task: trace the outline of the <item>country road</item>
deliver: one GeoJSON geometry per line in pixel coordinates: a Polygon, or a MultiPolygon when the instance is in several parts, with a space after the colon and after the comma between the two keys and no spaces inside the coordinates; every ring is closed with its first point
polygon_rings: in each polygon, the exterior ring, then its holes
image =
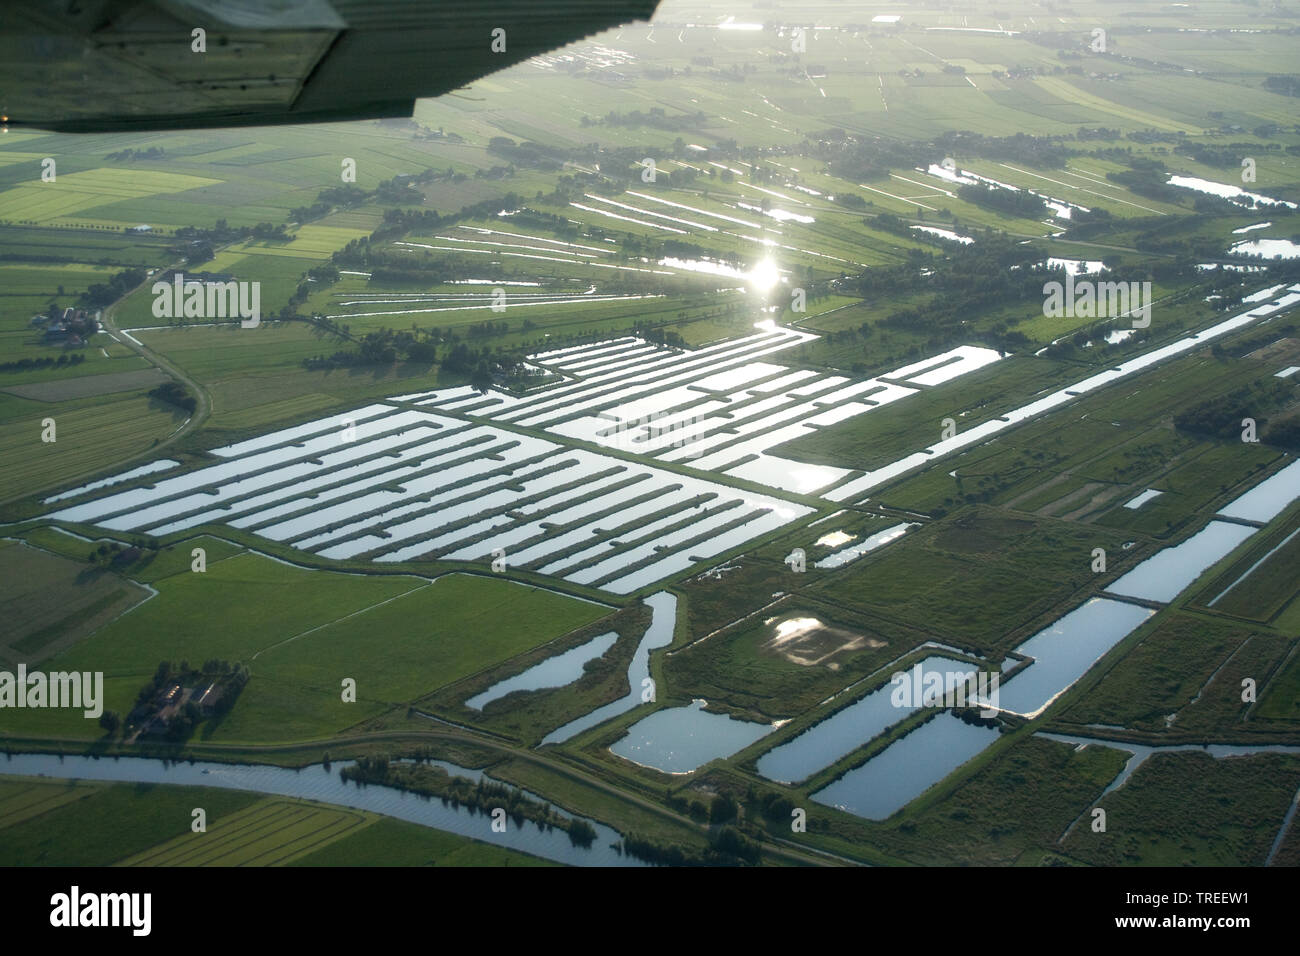
{"type": "MultiPolygon", "coordinates": [[[[199,383],[176,364],[133,339],[118,328],[113,320],[113,313],[123,301],[157,280],[156,276],[180,265],[174,264],[161,268],[100,313],[101,329],[117,342],[132,350],[146,361],[182,383],[193,393],[196,399],[196,409],[185,423],[165,438],[119,460],[115,467],[126,466],[141,459],[157,457],[163,450],[200,428],[211,414],[211,397],[199,383]]],[[[88,471],[61,477],[57,485],[73,485],[101,474],[107,470],[104,465],[88,471]]],[[[20,501],[48,490],[49,486],[0,499],[0,505],[20,501]]]]}

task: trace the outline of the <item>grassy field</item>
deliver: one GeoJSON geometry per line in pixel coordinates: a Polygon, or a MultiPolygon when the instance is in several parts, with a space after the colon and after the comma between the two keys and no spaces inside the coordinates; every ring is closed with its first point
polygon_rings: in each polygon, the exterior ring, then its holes
{"type": "Polygon", "coordinates": [[[1203,691],[1200,698],[1189,704],[1180,714],[1179,723],[1184,733],[1207,737],[1220,734],[1225,738],[1237,735],[1242,727],[1254,723],[1252,709],[1242,698],[1246,679],[1254,681],[1256,688],[1265,688],[1295,645],[1294,639],[1261,633],[1256,635],[1228,660],[1203,691]]]}
{"type": "Polygon", "coordinates": [[[925,635],[919,630],[851,611],[841,604],[815,601],[807,593],[778,602],[762,615],[671,654],[664,659],[664,675],[674,695],[707,699],[710,704],[743,713],[757,712],[772,718],[789,718],[803,712],[924,641],[925,635]],[[821,625],[791,648],[778,641],[776,627],[808,618],[821,625]]]}
{"type": "Polygon", "coordinates": [[[360,830],[345,834],[328,844],[290,861],[285,865],[320,867],[358,866],[379,867],[405,866],[484,867],[523,866],[532,867],[556,865],[548,861],[485,843],[396,820],[381,818],[360,830]]]}
{"type": "MultiPolygon", "coordinates": [[[[105,708],[125,715],[160,661],[223,659],[248,663],[254,675],[231,712],[203,726],[201,736],[225,742],[309,738],[332,734],[608,615],[605,607],[502,579],[473,575],[448,575],[432,581],[401,575],[362,575],[306,570],[219,544],[202,574],[189,571],[187,545],[159,557],[166,575],[150,576],[160,594],[136,610],[102,625],[93,636],[73,646],[76,631],[64,640],[49,668],[105,672],[105,708]],[[356,681],[356,703],[343,703],[341,687],[346,677],[356,681]]],[[[98,738],[103,731],[76,712],[48,710],[19,712],[4,727],[10,733],[98,738]]],[[[120,590],[126,586],[119,577],[108,575],[120,590]]],[[[0,550],[0,557],[15,551],[13,546],[0,550]]]]}
{"type": "Polygon", "coordinates": [[[1057,718],[1064,724],[1084,725],[1099,723],[1122,726],[1168,739],[1230,741],[1259,736],[1275,740],[1290,727],[1273,721],[1294,719],[1294,669],[1280,670],[1291,655],[1296,640],[1228,619],[1186,612],[1165,617],[1128,655],[1114,664],[1096,684],[1057,718]],[[1246,680],[1253,682],[1258,705],[1246,698],[1246,680]]]}
{"type": "Polygon", "coordinates": [[[105,282],[115,271],[112,266],[70,262],[50,264],[0,262],[0,319],[0,332],[27,331],[31,315],[42,313],[50,301],[84,292],[92,283],[105,282]]]}
{"type": "Polygon", "coordinates": [[[167,577],[191,572],[195,558],[192,553],[195,548],[203,549],[205,562],[209,568],[218,563],[242,553],[244,547],[218,538],[203,535],[148,553],[138,562],[130,567],[130,578],[145,583],[156,583],[167,577]]]}
{"type": "Polygon", "coordinates": [[[0,777],[0,831],[13,827],[91,795],[96,791],[95,786],[68,781],[35,781],[19,778],[0,777]]]}
{"type": "Polygon", "coordinates": [[[33,780],[0,775],[0,858],[6,866],[55,865],[106,866],[545,866],[549,862],[464,837],[365,812],[301,800],[262,797],[253,793],[194,787],[33,780]],[[207,813],[207,832],[193,833],[191,809],[201,806],[207,813]],[[112,827],[102,823],[111,813],[112,827]]]}
{"type": "MultiPolygon", "coordinates": [[[[981,501],[1163,537],[1185,526],[1197,510],[1241,492],[1245,482],[1280,456],[1277,448],[1254,444],[1203,440],[1171,428],[1171,418],[1191,404],[1246,388],[1267,378],[1258,362],[1197,352],[1169,362],[1068,405],[1051,414],[945,459],[943,465],[898,480],[880,491],[879,498],[889,505],[929,513],[962,502],[981,501]],[[1166,493],[1137,511],[1120,507],[1148,486],[1166,493]]],[[[830,449],[852,442],[854,423],[871,420],[870,413],[812,435],[830,449]]],[[[938,432],[923,430],[899,434],[893,459],[901,452],[914,452],[939,439],[938,432]]],[[[999,398],[1006,408],[1031,400],[1024,390],[1015,399],[999,398]]],[[[1080,369],[1073,368],[1061,384],[1081,378],[1080,369]]],[[[902,413],[909,398],[896,406],[902,413]]]]}
{"type": "Polygon", "coordinates": [[[104,470],[132,456],[142,454],[185,421],[185,413],[141,394],[84,399],[53,405],[7,396],[0,396],[0,453],[6,464],[0,476],[0,499],[22,496],[68,484],[104,470]],[[54,419],[54,442],[42,441],[46,419],[54,419]]]}
{"type": "Polygon", "coordinates": [[[582,626],[558,638],[445,686],[417,702],[419,707],[457,723],[478,727],[535,745],[550,731],[628,693],[627,668],[650,622],[650,610],[638,603],[582,626]],[[613,646],[596,659],[588,662],[578,678],[564,686],[517,692],[492,701],[478,711],[464,705],[468,699],[555,656],[609,632],[619,635],[613,646]]]}
{"type": "Polygon", "coordinates": [[[358,811],[280,799],[264,799],[244,809],[221,817],[203,832],[183,835],[120,861],[122,866],[280,866],[366,827],[366,815],[358,811]]]}
{"type": "Polygon", "coordinates": [[[0,573],[8,583],[0,600],[0,662],[10,666],[21,661],[32,665],[68,647],[148,598],[147,590],[104,569],[88,567],[83,561],[71,560],[21,544],[3,542],[0,552],[0,573]]]}
{"type": "Polygon", "coordinates": [[[1005,651],[1048,620],[1048,616],[1098,579],[1091,569],[1091,549],[1102,546],[1110,557],[1108,574],[1134,555],[1123,550],[1121,536],[1064,522],[1009,516],[988,508],[965,510],[951,521],[930,525],[881,550],[858,559],[814,586],[812,592],[828,601],[868,614],[909,624],[935,639],[993,655],[1005,651]]]}
{"type": "Polygon", "coordinates": [[[448,575],[359,613],[270,647],[254,656],[252,665],[259,680],[251,681],[236,709],[212,735],[218,741],[286,739],[336,733],[370,715],[411,700],[533,648],[606,615],[609,609],[510,581],[475,575],[448,575]],[[339,702],[339,684],[345,676],[357,680],[357,704],[339,702]]]}
{"type": "MultiPolygon", "coordinates": [[[[256,803],[261,798],[256,794],[207,788],[186,788],[139,784],[102,785],[80,784],[71,781],[56,785],[66,790],[85,789],[91,792],[71,802],[52,802],[46,812],[0,831],[0,864],[7,866],[111,865],[162,842],[191,832],[192,808],[203,807],[210,824],[256,803]]],[[[21,790],[34,785],[8,777],[9,786],[21,790]]]]}
{"type": "Polygon", "coordinates": [[[182,368],[206,384],[212,396],[213,412],[209,425],[213,429],[253,427],[302,416],[326,407],[437,387],[441,377],[436,369],[405,362],[386,369],[367,368],[309,371],[302,369],[301,360],[335,351],[341,346],[305,325],[265,323],[254,330],[235,327],[189,328],[136,333],[141,342],[167,355],[182,368]]]}
{"type": "Polygon", "coordinates": [[[178,193],[215,184],[216,180],[176,173],[101,168],[63,175],[51,183],[37,182],[13,187],[0,194],[0,220],[42,225],[66,222],[84,212],[109,203],[165,194],[178,193]]]}
{"type": "Polygon", "coordinates": [[[1136,510],[1123,507],[1124,495],[1118,496],[1113,507],[1097,518],[1098,524],[1152,534],[1159,534],[1180,523],[1186,516],[1239,491],[1242,485],[1278,458],[1277,451],[1266,446],[1239,443],[1215,445],[1198,443],[1191,446],[1182,444],[1175,457],[1167,458],[1168,470],[1149,481],[1149,487],[1162,491],[1161,495],[1136,510]]]}
{"type": "Polygon", "coordinates": [[[100,544],[118,540],[106,537],[94,540],[84,540],[70,532],[55,526],[38,526],[22,531],[21,538],[36,548],[77,561],[86,562],[89,553],[100,544]]]}
{"type": "Polygon", "coordinates": [[[1088,810],[1091,803],[1122,768],[1126,755],[1105,747],[1090,747],[1080,750],[1071,745],[1030,736],[1004,752],[945,793],[918,804],[899,822],[893,841],[905,834],[907,846],[916,847],[916,862],[937,865],[965,862],[986,865],[1012,865],[1043,850],[1051,850],[1073,821],[1088,810]]]}
{"type": "Polygon", "coordinates": [[[773,453],[815,463],[870,470],[892,462],[940,440],[945,417],[954,419],[961,431],[1001,415],[1022,403],[1021,398],[1051,386],[1056,389],[1067,383],[1074,370],[1038,360],[1020,358],[998,362],[956,380],[904,398],[881,409],[861,415],[773,449],[773,453]]]}
{"type": "Polygon", "coordinates": [[[1062,846],[1070,856],[1095,865],[1120,866],[1261,866],[1300,782],[1300,758],[1276,754],[1216,759],[1200,752],[1154,754],[1134,774],[1126,784],[1096,803],[1106,811],[1106,833],[1094,833],[1088,825],[1077,826],[1062,846]]]}
{"type": "MultiPolygon", "coordinates": [[[[1266,641],[1267,637],[1252,637],[1251,631],[1237,624],[1200,615],[1176,614],[1166,617],[1138,645],[1108,671],[1098,684],[1058,717],[1060,721],[1083,725],[1105,723],[1157,734],[1182,734],[1186,729],[1183,711],[1195,698],[1230,721],[1243,707],[1239,685],[1212,679],[1250,640],[1266,641]]],[[[1251,726],[1237,724],[1230,732],[1248,731],[1251,726]]]]}
{"type": "Polygon", "coordinates": [[[1300,658],[1292,652],[1283,668],[1276,673],[1271,683],[1266,687],[1255,712],[1259,717],[1274,720],[1300,721],[1300,658]]]}
{"type": "MultiPolygon", "coordinates": [[[[320,627],[411,590],[424,582],[410,577],[369,577],[312,572],[249,553],[211,566],[204,574],[186,573],[167,579],[158,596],[135,611],[101,628],[91,637],[50,660],[50,669],[104,671],[106,708],[125,715],[160,661],[188,659],[199,662],[214,658],[249,661],[261,649],[307,630],[320,627]]],[[[8,732],[86,738],[102,734],[64,711],[25,711],[6,724],[8,732]]],[[[380,706],[362,690],[357,706],[371,712],[380,706]]],[[[339,691],[335,688],[330,697],[339,701],[339,691]]]]}
{"type": "Polygon", "coordinates": [[[1294,571],[1300,561],[1300,535],[1293,535],[1297,528],[1294,521],[1279,524],[1270,534],[1262,536],[1243,557],[1212,582],[1199,596],[1200,601],[1220,612],[1264,623],[1272,621],[1295,599],[1300,586],[1294,571]]]}
{"type": "MultiPolygon", "coordinates": [[[[1057,8],[912,3],[896,24],[849,5],[821,5],[802,54],[777,29],[715,29],[725,18],[768,23],[783,15],[722,0],[664,0],[653,24],[627,26],[475,81],[469,90],[417,103],[412,119],[241,129],[71,135],[14,129],[0,139],[0,500],[13,520],[45,513],[39,498],[167,454],[191,469],[215,446],[387,397],[465,383],[472,370],[536,350],[653,331],[697,349],[776,320],[819,336],[764,360],[862,380],[964,343],[999,349],[1001,361],[770,449],[794,461],[871,471],[934,444],[949,418],[961,432],[1235,312],[1238,297],[1296,273],[1202,272],[1256,223],[1248,238],[1296,239],[1299,219],[1287,208],[1249,209],[1165,184],[1172,173],[1238,184],[1243,156],[1258,160],[1258,191],[1300,202],[1293,9],[1220,0],[1133,6],[1086,0],[1057,8]],[[107,307],[107,318],[142,342],[148,358],[105,333],[65,346],[31,317],[107,297],[90,291],[128,268],[220,272],[261,287],[261,326],[155,318],[151,280],[107,307]],[[1104,261],[1113,275],[1152,281],[1156,319],[1143,335],[1106,346],[1097,319],[1045,315],[1035,262],[1048,256],[1104,261]],[[210,417],[154,455],[187,417],[143,394],[160,375],[152,360],[180,369],[210,417]],[[929,170],[944,160],[1020,191],[978,194],[929,170]],[[912,227],[947,228],[972,241],[962,246],[912,227]],[[505,312],[486,307],[495,285],[508,289],[505,312]],[[341,190],[344,159],[355,161],[355,189],[341,190]],[[40,180],[44,158],[57,158],[57,181],[40,180]],[[44,418],[57,422],[57,442],[40,441],[44,418]],[[1101,24],[1110,48],[1088,47],[1101,24]]],[[[515,747],[506,761],[466,730],[457,744],[516,784],[622,827],[699,846],[703,835],[650,804],[734,794],[754,820],[760,787],[810,806],[808,790],[767,786],[744,756],[680,781],[612,759],[606,748],[645,707],[532,761],[520,752],[556,726],[627,693],[626,668],[649,620],[644,606],[608,607],[492,575],[379,573],[362,558],[317,571],[284,562],[294,551],[245,531],[175,534],[128,566],[91,568],[92,541],[24,523],[0,544],[0,662],[105,672],[106,708],[125,714],[161,661],[244,661],[253,675],[230,713],[202,724],[190,746],[291,762],[373,745],[370,733],[433,737],[423,711],[515,747]],[[619,640],[569,686],[513,695],[474,712],[465,699],[611,629],[619,640]],[[207,571],[191,572],[192,548],[206,550],[207,571]]],[[[1115,384],[839,505],[802,496],[817,512],[672,587],[680,602],[674,645],[651,662],[662,707],[699,697],[744,717],[811,722],[823,702],[929,639],[994,660],[1275,470],[1287,438],[1251,444],[1190,433],[1175,422],[1192,405],[1250,400],[1270,422],[1300,415],[1300,379],[1275,376],[1300,358],[1295,319],[1285,314],[1115,384]],[[906,519],[904,537],[836,569],[814,566],[839,544],[815,543],[828,531],[864,537],[906,519]],[[1147,488],[1163,493],[1137,510],[1123,506],[1147,488]],[[806,573],[784,563],[794,547],[807,551],[806,573]],[[1090,569],[1096,547],[1109,557],[1104,574],[1090,569]]],[[[1109,833],[1066,828],[1090,808],[1126,758],[1114,747],[1076,748],[1013,729],[964,770],[882,825],[822,807],[809,815],[811,844],[872,863],[1260,863],[1300,774],[1296,758],[1158,755],[1107,799],[1109,833]]],[[[1136,740],[1298,742],[1300,600],[1294,570],[1300,550],[1293,513],[1258,533],[1238,559],[1127,641],[1048,718],[1054,730],[1103,723],[1136,740]]],[[[244,865],[517,864],[528,858],[368,814],[292,800],[146,787],[0,783],[0,861],[244,865]],[[187,833],[193,794],[215,801],[208,835],[187,833]],[[167,825],[147,839],[150,813],[167,825]]],[[[7,711],[0,737],[64,739],[89,747],[124,746],[76,711],[7,711]]],[[[809,789],[878,751],[879,740],[825,770],[809,789]]]]}

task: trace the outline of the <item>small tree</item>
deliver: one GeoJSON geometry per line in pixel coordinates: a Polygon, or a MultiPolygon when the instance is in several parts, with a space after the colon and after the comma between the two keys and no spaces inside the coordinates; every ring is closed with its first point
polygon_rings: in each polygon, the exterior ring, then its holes
{"type": "Polygon", "coordinates": [[[489,368],[486,360],[481,360],[476,367],[470,377],[470,383],[473,388],[481,394],[487,393],[493,382],[492,374],[489,368]]]}
{"type": "Polygon", "coordinates": [[[710,808],[709,821],[713,824],[727,823],[737,817],[738,807],[736,801],[728,794],[723,794],[718,796],[713,802],[710,808]]]}

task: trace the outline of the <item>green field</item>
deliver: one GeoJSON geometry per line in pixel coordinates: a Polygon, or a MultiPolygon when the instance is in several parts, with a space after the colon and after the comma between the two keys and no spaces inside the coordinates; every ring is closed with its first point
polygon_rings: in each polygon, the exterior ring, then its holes
{"type": "Polygon", "coordinates": [[[133,170],[103,168],[63,175],[54,182],[37,182],[8,189],[0,197],[0,220],[42,225],[64,221],[105,203],[163,194],[178,193],[215,184],[216,180],[182,174],[153,171],[143,174],[133,170]]]}
{"type": "Polygon", "coordinates": [[[1273,534],[1264,537],[1202,592],[1201,600],[1217,611],[1266,623],[1272,621],[1290,604],[1294,603],[1300,584],[1295,575],[1295,569],[1300,561],[1300,535],[1295,535],[1294,522],[1281,524],[1273,534]]]}
{"type": "Polygon", "coordinates": [[[457,723],[480,728],[535,744],[550,731],[628,693],[627,667],[650,621],[650,610],[643,605],[632,605],[569,632],[562,637],[519,654],[496,666],[489,667],[449,683],[417,703],[420,707],[457,723]],[[464,706],[468,699],[555,656],[611,631],[618,636],[613,646],[595,660],[587,662],[580,677],[562,686],[515,692],[487,703],[480,711],[464,706]]]}
{"type": "Polygon", "coordinates": [[[1272,681],[1265,689],[1256,712],[1261,718],[1295,721],[1300,719],[1300,668],[1299,659],[1293,652],[1285,666],[1275,674],[1272,681]]]}
{"type": "Polygon", "coordinates": [[[305,804],[286,800],[266,799],[240,811],[223,816],[202,833],[189,833],[120,861],[123,866],[273,866],[284,865],[365,827],[367,817],[358,811],[305,804]]]}
{"type": "Polygon", "coordinates": [[[0,601],[0,661],[9,664],[40,661],[68,647],[148,598],[146,590],[101,568],[89,568],[80,560],[70,560],[32,547],[5,542],[0,549],[0,573],[10,583],[0,601]]]}
{"type": "Polygon", "coordinates": [[[763,618],[752,619],[665,658],[665,679],[676,694],[707,699],[710,703],[743,713],[756,711],[768,717],[787,718],[807,711],[840,689],[864,677],[923,641],[926,636],[919,630],[847,611],[841,606],[813,601],[806,594],[775,604],[763,618]],[[774,625],[806,618],[821,622],[813,633],[791,646],[780,643],[774,625]]]}
{"type": "Polygon", "coordinates": [[[1090,864],[1115,866],[1209,865],[1220,866],[1261,866],[1300,781],[1300,763],[1295,756],[1272,754],[1216,759],[1203,753],[1155,753],[1135,772],[1129,782],[1096,803],[1106,811],[1106,832],[1093,832],[1086,819],[1062,844],[1066,853],[1090,864]]]}
{"type": "MultiPolygon", "coordinates": [[[[40,784],[47,809],[39,815],[0,831],[0,864],[8,866],[111,865],[161,842],[191,832],[192,808],[203,807],[210,823],[241,810],[262,799],[256,794],[207,788],[185,788],[142,784],[94,785],[67,781],[56,786],[65,793],[83,789],[90,792],[70,802],[53,800],[52,786],[40,784]]],[[[6,790],[21,792],[34,786],[28,782],[6,777],[6,790]]]]}
{"type": "MultiPolygon", "coordinates": [[[[166,552],[157,560],[170,562],[170,576],[151,577],[160,594],[141,608],[101,626],[94,635],[51,659],[49,668],[105,672],[106,709],[127,715],[138,692],[161,661],[224,659],[248,663],[254,675],[231,712],[200,730],[203,737],[225,742],[311,738],[332,734],[607,615],[606,607],[502,579],[473,575],[448,575],[432,581],[401,575],[360,575],[308,570],[223,546],[213,549],[206,572],[194,573],[166,552]],[[342,702],[344,679],[356,681],[356,703],[342,702]]],[[[78,711],[24,711],[5,723],[8,733],[96,738],[103,732],[78,711]]]]}
{"type": "Polygon", "coordinates": [[[279,739],[336,733],[367,716],[427,694],[441,686],[491,666],[606,615],[609,609],[513,582],[476,575],[446,575],[429,584],[318,629],[269,645],[251,659],[259,680],[251,681],[230,717],[213,734],[214,739],[226,741],[279,739]],[[340,704],[339,682],[347,676],[357,681],[357,703],[340,704]]]}
{"type": "MultiPolygon", "coordinates": [[[[916,846],[924,848],[918,861],[935,865],[961,861],[1008,865],[1031,861],[1037,853],[1057,849],[1056,842],[1122,768],[1125,755],[1113,749],[1093,746],[1080,750],[1070,745],[1032,736],[1000,754],[958,785],[919,804],[899,827],[916,846]]],[[[898,832],[891,835],[897,843],[898,832]]]]}
{"type": "Polygon", "coordinates": [[[856,560],[815,586],[813,591],[829,601],[889,620],[904,622],[939,640],[993,655],[1008,650],[1084,590],[1097,582],[1091,567],[1091,549],[1102,546],[1112,558],[1107,572],[1115,572],[1124,553],[1120,537],[1064,522],[1010,517],[987,508],[967,509],[952,521],[931,525],[878,552],[856,560]]]}
{"type": "Polygon", "coordinates": [[[56,865],[103,866],[534,866],[551,864],[527,855],[463,837],[370,813],[301,800],[262,797],[253,793],[187,786],[38,781],[0,776],[0,858],[5,866],[56,865]],[[206,832],[193,833],[191,810],[201,806],[206,812],[206,832]],[[100,825],[111,813],[112,827],[100,825]]]}
{"type": "Polygon", "coordinates": [[[72,484],[146,452],[182,424],[186,414],[142,394],[84,399],[52,405],[8,396],[0,396],[0,452],[6,464],[0,477],[0,499],[19,497],[72,484]],[[49,419],[54,421],[53,441],[44,441],[49,419]]]}
{"type": "Polygon", "coordinates": [[[1267,640],[1232,622],[1185,614],[1168,616],[1120,661],[1113,666],[1097,684],[1059,717],[1061,721],[1082,725],[1108,723],[1159,734],[1181,733],[1185,728],[1184,710],[1197,697],[1199,708],[1211,708],[1229,719],[1243,708],[1239,687],[1226,680],[1211,680],[1240,651],[1246,642],[1267,640]]]}
{"type": "Polygon", "coordinates": [[[553,866],[550,862],[510,850],[397,820],[382,818],[359,831],[347,833],[327,845],[295,858],[286,865],[322,867],[356,866],[383,867],[398,866],[491,867],[514,866],[553,866]]]}
{"type": "Polygon", "coordinates": [[[13,827],[91,795],[95,792],[93,787],[72,782],[50,781],[34,781],[18,778],[0,778],[0,830],[13,827]]]}

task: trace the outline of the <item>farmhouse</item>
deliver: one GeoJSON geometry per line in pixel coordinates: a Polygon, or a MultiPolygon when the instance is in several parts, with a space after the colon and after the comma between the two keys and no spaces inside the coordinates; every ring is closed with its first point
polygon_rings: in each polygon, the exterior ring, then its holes
{"type": "Polygon", "coordinates": [[[216,707],[223,695],[223,688],[219,681],[212,681],[195,699],[202,716],[210,716],[215,713],[216,707]]]}
{"type": "MultiPolygon", "coordinates": [[[[85,310],[69,307],[63,310],[61,316],[49,318],[46,324],[44,338],[47,342],[62,341],[72,345],[81,345],[86,337],[100,330],[99,321],[85,310]]],[[[38,324],[35,317],[32,324],[38,324]]]]}

